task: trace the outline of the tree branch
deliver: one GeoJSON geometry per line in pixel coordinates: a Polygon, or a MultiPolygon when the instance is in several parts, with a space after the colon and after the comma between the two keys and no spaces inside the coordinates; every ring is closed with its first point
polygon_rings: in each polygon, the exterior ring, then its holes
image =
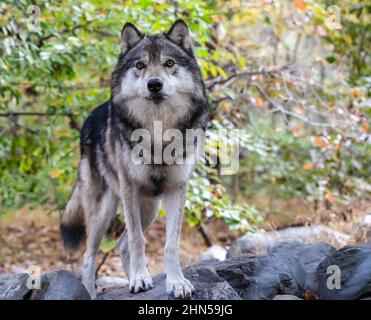
{"type": "Polygon", "coordinates": [[[57,116],[68,117],[70,121],[69,120],[69,124],[71,128],[80,132],[81,128],[79,124],[76,119],[76,114],[70,112],[66,113],[53,113],[33,112],[8,112],[6,113],[0,113],[0,117],[5,117],[12,118],[22,116],[33,116],[44,117],[57,116]]]}
{"type": "Polygon", "coordinates": [[[209,247],[213,246],[212,245],[212,241],[209,232],[204,224],[200,223],[198,227],[198,230],[201,234],[204,240],[206,245],[209,247]]]}
{"type": "MultiPolygon", "coordinates": [[[[77,29],[81,29],[87,27],[90,23],[91,25],[92,21],[87,21],[86,23],[82,24],[78,24],[74,26],[71,28],[64,28],[61,32],[61,34],[66,34],[70,33],[74,34],[74,33],[77,29]]],[[[38,39],[38,47],[42,47],[46,41],[57,36],[57,34],[56,33],[52,33],[50,34],[45,36],[38,39]]]]}
{"type": "Polygon", "coordinates": [[[237,72],[232,75],[226,79],[221,78],[221,76],[218,76],[217,78],[209,80],[206,81],[206,85],[207,89],[211,90],[214,86],[227,83],[228,82],[236,78],[257,75],[271,75],[282,72],[283,70],[288,69],[291,65],[292,64],[287,64],[280,67],[278,67],[270,69],[265,69],[254,71],[245,71],[237,72]]]}
{"type": "Polygon", "coordinates": [[[27,116],[46,116],[44,117],[53,116],[63,116],[67,117],[76,116],[72,113],[53,113],[35,112],[9,112],[5,113],[0,113],[0,117],[8,117],[27,116]]]}
{"type": "Polygon", "coordinates": [[[271,99],[257,83],[253,83],[253,84],[257,89],[262,96],[277,110],[273,110],[273,112],[277,112],[278,111],[282,113],[283,114],[291,116],[314,127],[330,128],[334,127],[330,124],[313,121],[305,117],[293,112],[286,109],[282,106],[271,99]]]}

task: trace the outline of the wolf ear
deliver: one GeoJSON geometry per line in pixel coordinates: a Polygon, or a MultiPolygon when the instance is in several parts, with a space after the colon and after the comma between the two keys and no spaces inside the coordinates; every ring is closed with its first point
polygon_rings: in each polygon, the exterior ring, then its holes
{"type": "Polygon", "coordinates": [[[174,23],[170,29],[167,33],[167,37],[179,46],[181,47],[190,53],[193,54],[192,47],[192,42],[187,25],[186,24],[183,19],[179,19],[174,22],[174,23]]]}
{"type": "Polygon", "coordinates": [[[120,46],[121,48],[121,52],[124,53],[126,52],[133,47],[143,38],[143,34],[131,23],[126,23],[123,28],[121,34],[121,42],[120,46]]]}

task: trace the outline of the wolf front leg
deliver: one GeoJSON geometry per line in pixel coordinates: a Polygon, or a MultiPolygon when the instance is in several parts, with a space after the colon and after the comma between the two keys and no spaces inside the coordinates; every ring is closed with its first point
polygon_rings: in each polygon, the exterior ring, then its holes
{"type": "MultiPolygon", "coordinates": [[[[147,197],[141,196],[139,199],[139,203],[141,220],[142,230],[145,231],[154,221],[159,211],[161,202],[158,198],[147,197]]],[[[119,245],[119,249],[121,258],[124,268],[126,274],[129,279],[130,273],[130,257],[128,247],[128,233],[126,228],[120,238],[119,245]]]]}
{"type": "MultiPolygon", "coordinates": [[[[88,291],[92,299],[96,298],[95,280],[96,266],[96,257],[100,243],[108,227],[110,222],[116,213],[118,202],[118,198],[108,189],[103,195],[100,203],[95,202],[96,199],[84,199],[84,201],[89,202],[90,200],[90,207],[89,218],[86,219],[87,223],[87,244],[81,268],[81,280],[88,291]],[[94,208],[97,208],[96,212],[94,212],[94,208]]],[[[85,210],[89,207],[88,203],[85,203],[85,210]]]]}
{"type": "Polygon", "coordinates": [[[181,227],[186,194],[186,185],[185,185],[165,195],[165,202],[167,214],[166,227],[165,259],[166,289],[168,294],[173,294],[175,298],[187,299],[191,298],[194,289],[192,284],[184,277],[180,263],[179,254],[180,231],[181,227]]]}
{"type": "Polygon", "coordinates": [[[122,200],[124,212],[127,234],[128,247],[130,259],[129,270],[129,281],[130,291],[134,293],[147,290],[153,287],[152,279],[147,269],[147,266],[145,254],[145,241],[141,221],[138,193],[136,189],[130,182],[126,181],[121,188],[122,200]]]}

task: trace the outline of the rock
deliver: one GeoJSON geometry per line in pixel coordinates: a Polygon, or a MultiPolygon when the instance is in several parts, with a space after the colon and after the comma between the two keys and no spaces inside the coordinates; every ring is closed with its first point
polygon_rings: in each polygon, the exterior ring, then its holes
{"type": "Polygon", "coordinates": [[[129,288],[121,288],[112,290],[107,293],[98,294],[97,299],[100,300],[159,300],[168,300],[169,298],[165,291],[165,276],[163,274],[153,277],[153,283],[154,287],[149,290],[135,294],[130,293],[129,288]]]}
{"type": "MultiPolygon", "coordinates": [[[[222,261],[215,259],[207,260],[183,270],[185,277],[191,281],[195,288],[194,300],[262,300],[273,299],[278,300],[303,298],[308,299],[369,299],[371,295],[371,245],[349,245],[339,250],[327,243],[306,244],[296,241],[278,243],[265,255],[259,255],[247,254],[230,258],[222,261]],[[330,275],[327,271],[329,266],[337,266],[341,272],[340,278],[341,289],[332,289],[327,287],[330,275]]],[[[90,299],[89,295],[83,285],[71,272],[64,270],[58,270],[43,275],[41,279],[41,290],[31,290],[27,288],[28,274],[4,275],[0,276],[0,299],[70,300],[90,299]]],[[[128,288],[122,286],[127,284],[125,279],[106,277],[100,278],[97,282],[98,286],[105,286],[112,285],[111,290],[101,292],[98,296],[98,300],[169,300],[174,299],[165,292],[165,274],[154,277],[154,288],[150,290],[136,294],[130,293],[128,288]]]]}
{"type": "Polygon", "coordinates": [[[129,282],[128,280],[123,278],[106,276],[103,276],[96,280],[97,292],[97,294],[110,291],[113,289],[121,288],[126,287],[128,286],[129,282]]]}
{"type": "Polygon", "coordinates": [[[241,298],[230,284],[222,278],[218,276],[213,267],[203,266],[198,267],[185,269],[185,276],[194,284],[195,290],[195,294],[193,299],[198,300],[240,300],[241,298]]]}
{"type": "MultiPolygon", "coordinates": [[[[272,249],[270,253],[264,256],[246,255],[231,258],[221,262],[216,260],[207,260],[184,270],[185,277],[191,281],[195,288],[194,300],[221,300],[252,299],[256,300],[271,299],[278,295],[291,295],[303,297],[305,292],[312,289],[316,284],[315,272],[320,262],[337,249],[328,244],[322,243],[307,245],[297,242],[286,242],[278,245],[272,249]]],[[[172,299],[165,291],[165,275],[154,276],[154,288],[138,294],[131,294],[128,288],[119,289],[100,295],[98,299],[106,300],[115,299],[163,300],[172,299]]]]}
{"type": "Polygon", "coordinates": [[[339,300],[343,300],[365,298],[371,296],[371,245],[349,245],[339,250],[320,263],[316,272],[318,286],[317,288],[317,292],[320,299],[339,300]],[[341,273],[340,276],[341,282],[340,289],[328,289],[328,280],[332,273],[328,273],[327,270],[329,266],[338,266],[341,273]]]}
{"type": "Polygon", "coordinates": [[[255,300],[273,299],[277,295],[287,294],[302,297],[306,291],[312,290],[316,286],[314,274],[319,263],[336,249],[330,245],[325,243],[319,243],[311,245],[307,245],[293,241],[281,243],[274,247],[266,256],[245,255],[228,259],[216,265],[216,271],[219,276],[228,281],[233,288],[238,292],[242,299],[255,300]]]}
{"type": "Polygon", "coordinates": [[[25,273],[21,274],[5,275],[0,275],[0,300],[22,300],[27,299],[31,291],[27,286],[27,280],[29,279],[29,275],[25,273]]]}
{"type": "Polygon", "coordinates": [[[296,296],[292,295],[279,295],[275,296],[272,300],[304,300],[296,296]]]}
{"type": "MultiPolygon", "coordinates": [[[[240,298],[231,286],[224,280],[216,275],[216,273],[203,266],[199,267],[185,269],[184,274],[187,279],[191,281],[195,288],[195,293],[193,297],[194,300],[240,300],[240,298]]],[[[161,274],[153,278],[154,287],[147,291],[134,294],[130,293],[129,288],[117,289],[105,294],[98,295],[98,300],[173,300],[173,297],[168,295],[166,292],[165,283],[165,275],[161,274]]]]}
{"type": "Polygon", "coordinates": [[[10,267],[10,272],[13,274],[17,274],[28,273],[26,269],[16,266],[14,266],[14,265],[10,267]]]}
{"type": "Polygon", "coordinates": [[[229,249],[227,254],[227,258],[247,253],[260,254],[265,254],[278,243],[284,241],[298,241],[304,243],[315,243],[323,241],[328,242],[337,247],[345,246],[350,241],[350,236],[344,233],[339,232],[323,225],[315,225],[317,226],[303,227],[294,227],[285,229],[278,231],[273,231],[269,232],[261,231],[254,233],[248,233],[243,236],[234,242],[229,249]]]}
{"type": "Polygon", "coordinates": [[[30,298],[32,300],[90,300],[90,296],[82,283],[78,280],[74,274],[69,271],[65,270],[57,270],[44,274],[41,279],[41,289],[37,290],[38,289],[33,290],[32,294],[30,298]]]}
{"type": "Polygon", "coordinates": [[[200,257],[198,261],[199,262],[216,259],[216,260],[221,261],[225,260],[227,254],[227,250],[222,247],[218,245],[213,245],[204,252],[200,257]]]}
{"type": "Polygon", "coordinates": [[[29,288],[27,286],[30,274],[26,273],[7,275],[0,275],[0,300],[90,300],[90,296],[81,282],[70,272],[66,270],[57,270],[45,274],[41,276],[40,283],[41,289],[29,288]]]}

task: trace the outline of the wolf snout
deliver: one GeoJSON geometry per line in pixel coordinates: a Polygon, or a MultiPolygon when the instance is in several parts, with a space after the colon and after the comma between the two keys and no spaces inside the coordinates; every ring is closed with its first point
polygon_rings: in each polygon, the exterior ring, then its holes
{"type": "Polygon", "coordinates": [[[153,78],[148,81],[147,86],[148,90],[153,93],[157,93],[162,90],[163,84],[163,83],[161,79],[157,78],[153,78]]]}

